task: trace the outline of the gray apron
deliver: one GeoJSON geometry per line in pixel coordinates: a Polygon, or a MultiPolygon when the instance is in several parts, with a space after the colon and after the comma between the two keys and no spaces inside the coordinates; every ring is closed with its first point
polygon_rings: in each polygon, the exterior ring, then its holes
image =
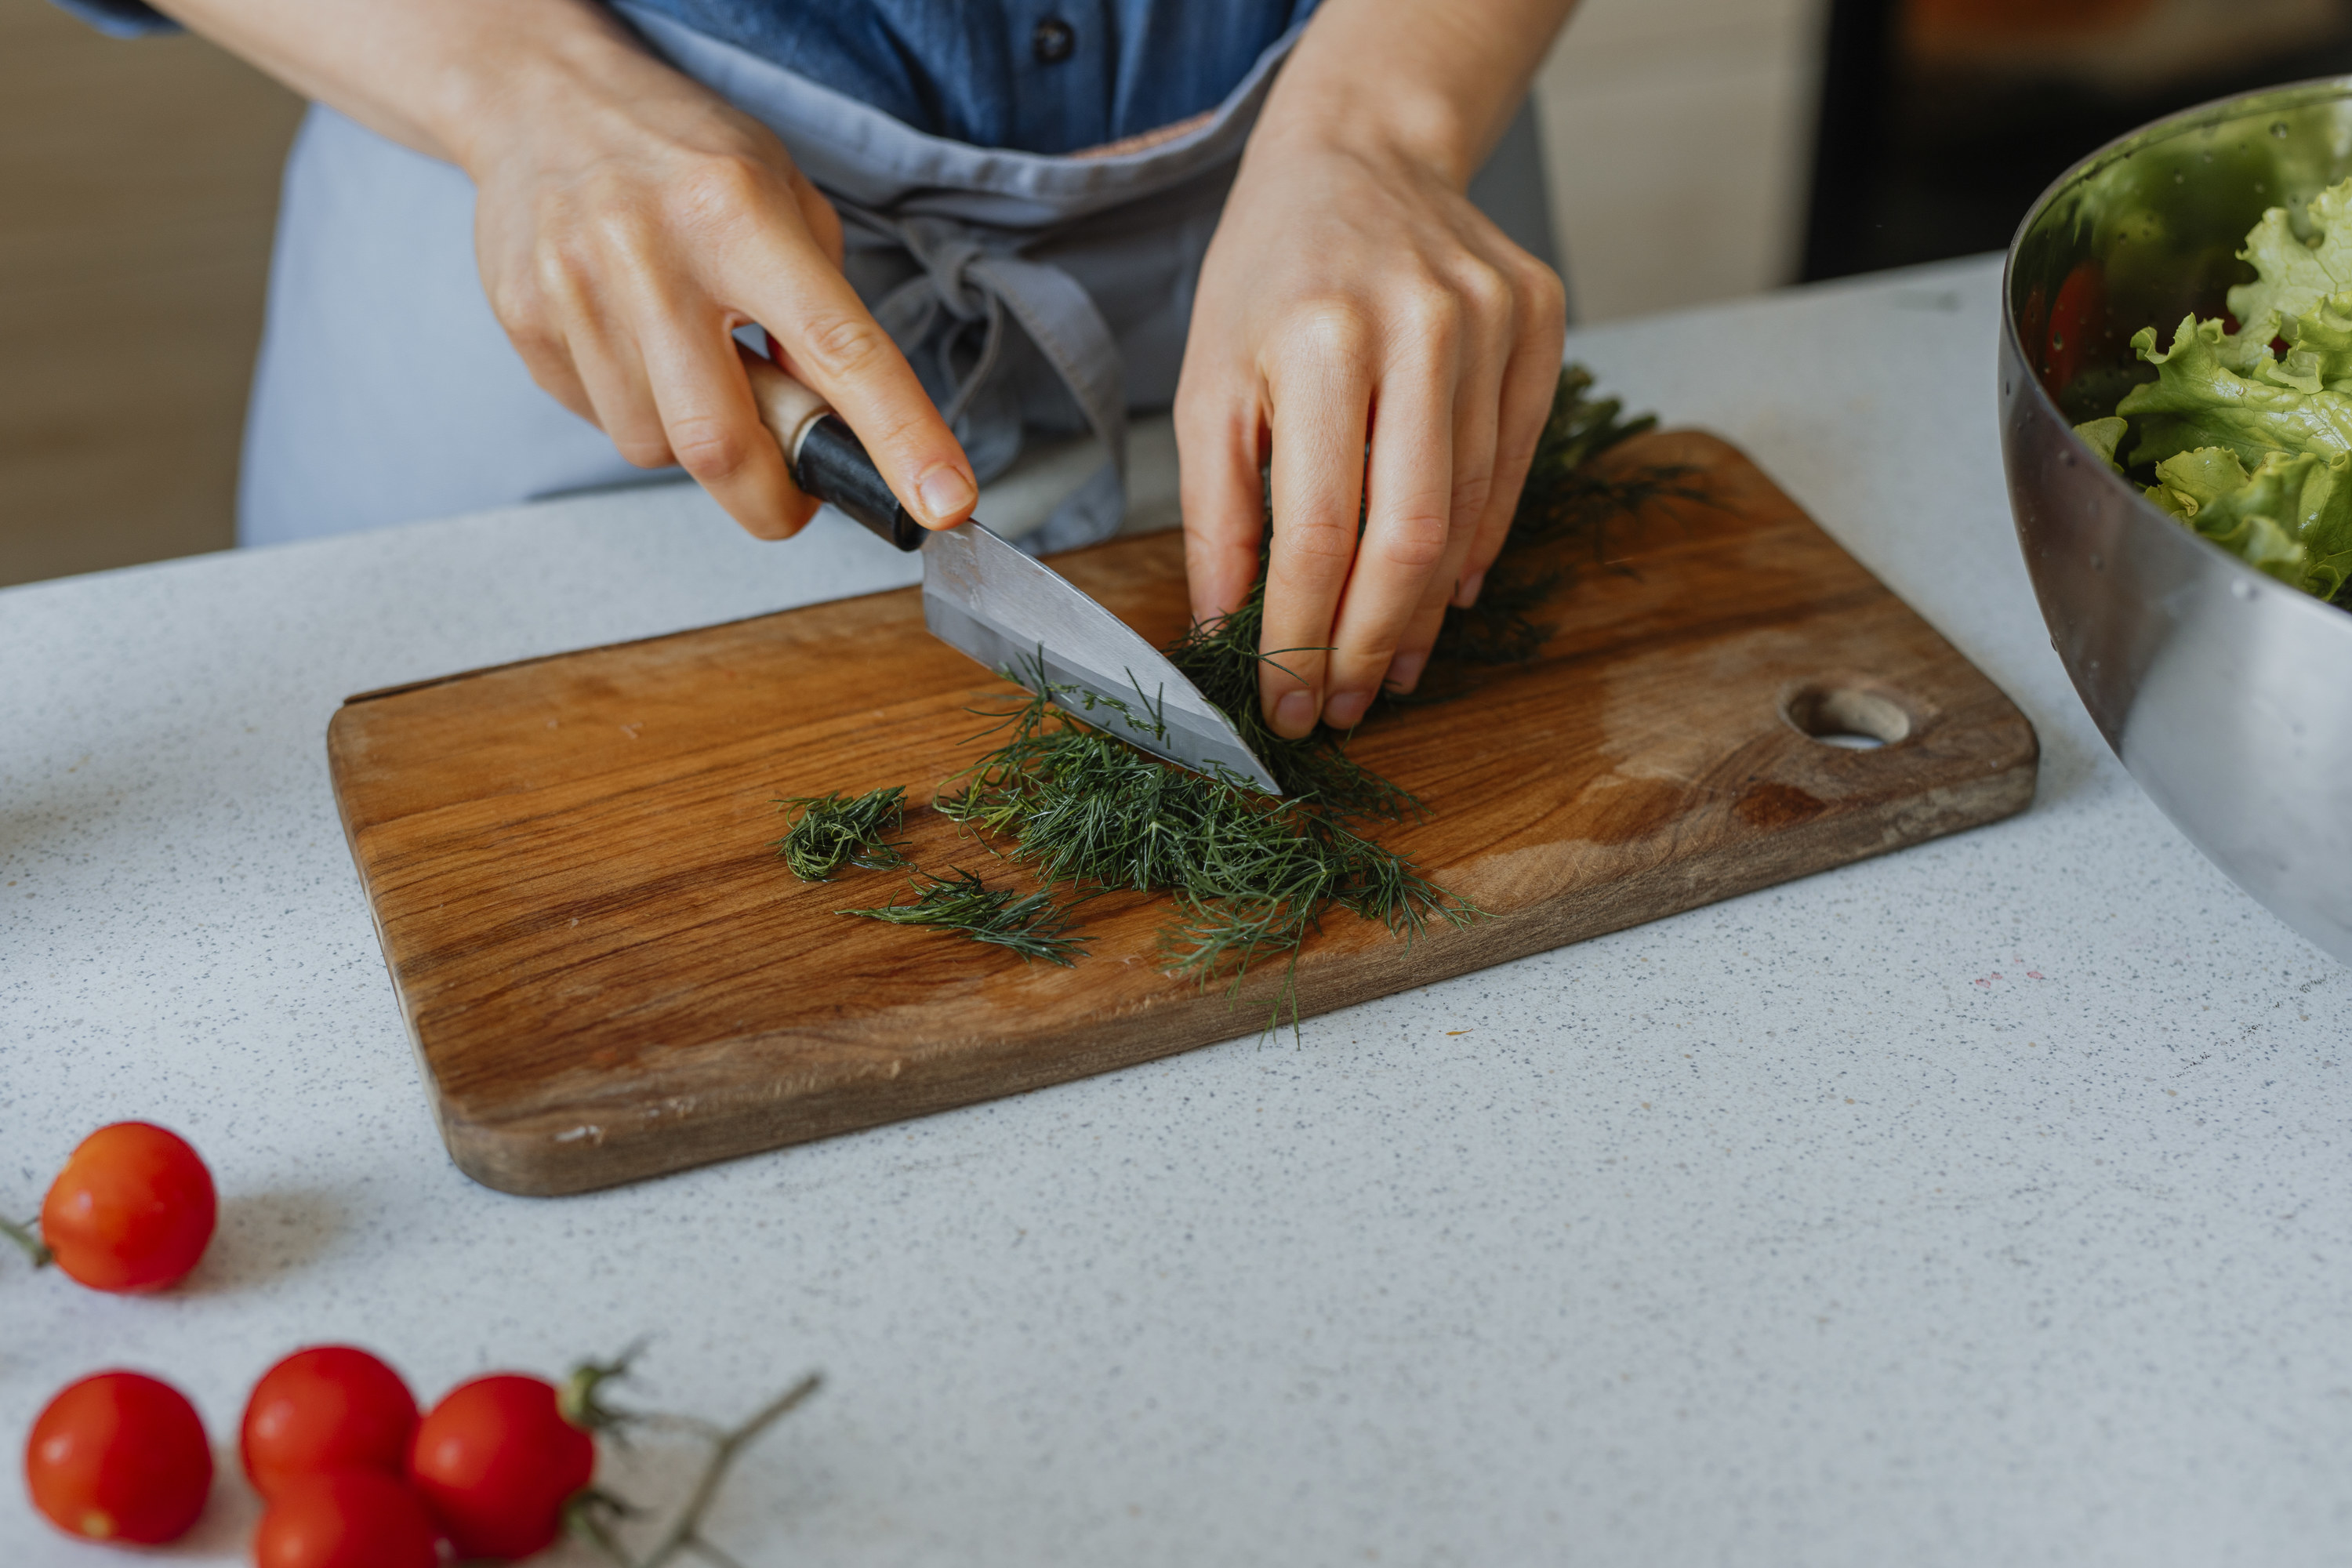
{"type": "MultiPolygon", "coordinates": [[[[619,7],[667,58],[769,126],[844,217],[847,275],[946,415],[984,483],[1012,467],[1028,437],[1090,436],[1102,460],[1024,543],[1043,550],[1089,542],[1115,532],[1125,509],[1128,413],[1171,404],[1200,263],[1265,92],[1300,29],[1277,39],[1215,110],[1175,133],[1067,157],[980,148],[929,134],[742,50],[625,4],[619,7]]],[[[268,544],[642,479],[602,435],[534,386],[484,300],[471,246],[473,187],[461,172],[379,138],[330,110],[312,109],[286,171],[267,323],[247,430],[239,509],[239,542],[268,544]]],[[[1513,237],[1549,257],[1532,120],[1525,113],[1483,177],[1507,175],[1513,237]]]]}

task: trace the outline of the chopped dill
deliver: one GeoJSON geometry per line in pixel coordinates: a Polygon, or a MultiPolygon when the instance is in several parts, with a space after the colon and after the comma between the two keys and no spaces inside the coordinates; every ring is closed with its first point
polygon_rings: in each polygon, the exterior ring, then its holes
{"type": "Polygon", "coordinates": [[[917,894],[913,903],[835,911],[898,924],[928,927],[1011,950],[1027,961],[1041,958],[1067,968],[1085,950],[1080,940],[1064,934],[1069,930],[1068,906],[1042,890],[1016,897],[1013,889],[989,889],[973,872],[958,868],[940,879],[919,873],[908,882],[917,894]]]}
{"type": "MultiPolygon", "coordinates": [[[[1480,911],[1430,882],[1402,858],[1350,830],[1347,818],[1410,802],[1410,796],[1328,748],[1354,776],[1339,773],[1359,809],[1338,809],[1309,791],[1271,798],[1243,784],[1170,765],[1052,705],[1049,693],[1034,690],[986,733],[1007,736],[934,799],[934,809],[967,828],[1014,840],[1013,854],[1048,889],[1173,892],[1181,919],[1161,933],[1161,960],[1169,973],[1204,984],[1227,978],[1235,991],[1254,963],[1272,954],[1292,959],[1326,909],[1336,904],[1413,939],[1434,919],[1463,926],[1480,911]]],[[[1295,989],[1283,990],[1297,1023],[1295,989]]]]}
{"type": "MultiPolygon", "coordinates": [[[[1286,957],[1290,973],[1269,1022],[1277,1026],[1286,1001],[1297,1029],[1296,970],[1302,943],[1333,906],[1385,925],[1410,943],[1435,921],[1462,928],[1485,912],[1432,882],[1412,862],[1356,830],[1363,820],[1399,821],[1423,812],[1413,795],[1346,755],[1343,735],[1320,727],[1298,741],[1274,734],[1257,700],[1261,666],[1296,649],[1262,653],[1264,555],[1259,580],[1243,604],[1224,617],[1194,625],[1167,651],[1172,662],[1229,718],[1285,792],[1281,798],[1164,763],[1054,704],[1039,670],[1004,672],[1030,689],[1016,707],[990,713],[995,745],[944,785],[932,803],[938,813],[987,839],[1003,840],[1041,887],[1024,897],[988,889],[969,870],[914,882],[914,903],[840,912],[947,931],[1066,965],[1085,949],[1066,933],[1075,902],[1112,889],[1171,893],[1177,914],[1160,934],[1160,961],[1169,973],[1237,993],[1253,965],[1286,957]]],[[[1571,578],[1582,553],[1604,563],[1609,524],[1662,496],[1703,500],[1681,467],[1654,465],[1612,478],[1589,472],[1591,458],[1655,424],[1653,416],[1624,417],[1620,401],[1592,397],[1590,372],[1564,369],[1508,537],[1475,607],[1448,610],[1423,689],[1399,702],[1441,701],[1467,689],[1465,667],[1526,664],[1537,658],[1553,628],[1533,616],[1571,578]]],[[[898,826],[901,791],[811,802],[793,835],[811,831],[811,865],[877,864],[822,836],[846,833],[848,814],[887,797],[888,821],[856,841],[860,846],[898,826]]],[[[1063,688],[1087,711],[1108,706],[1132,729],[1141,722],[1118,701],[1063,688]]]]}
{"type": "Polygon", "coordinates": [[[845,863],[866,868],[887,868],[907,865],[901,847],[887,839],[903,825],[904,787],[894,786],[851,797],[838,792],[822,797],[788,797],[777,800],[778,806],[803,808],[784,837],[773,842],[778,852],[796,879],[805,882],[827,881],[845,863]]]}

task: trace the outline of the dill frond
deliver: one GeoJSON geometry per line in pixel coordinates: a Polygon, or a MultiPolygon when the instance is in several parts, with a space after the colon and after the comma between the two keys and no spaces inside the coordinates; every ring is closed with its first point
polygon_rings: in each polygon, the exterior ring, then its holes
{"type": "Polygon", "coordinates": [[[887,841],[887,836],[902,826],[904,813],[904,786],[894,786],[851,797],[838,792],[822,797],[785,797],[775,802],[781,808],[801,807],[801,814],[774,846],[794,877],[804,882],[826,881],[845,863],[866,868],[887,868],[907,864],[900,846],[887,841]]]}
{"type": "Polygon", "coordinates": [[[1066,967],[1086,952],[1081,940],[1064,934],[1069,930],[1068,907],[1042,890],[1017,897],[1013,889],[989,889],[972,871],[955,868],[943,879],[919,874],[908,882],[917,894],[912,903],[835,912],[873,919],[895,924],[927,927],[1006,948],[1029,960],[1042,959],[1066,967]]]}

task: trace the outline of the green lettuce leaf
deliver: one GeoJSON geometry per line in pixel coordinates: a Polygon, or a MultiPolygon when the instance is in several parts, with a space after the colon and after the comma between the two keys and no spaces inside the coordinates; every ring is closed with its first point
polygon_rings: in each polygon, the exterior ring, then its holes
{"type": "Polygon", "coordinates": [[[2145,492],[2152,502],[2268,575],[2322,598],[2334,597],[2352,573],[2352,455],[2339,454],[2330,460],[2310,453],[2269,453],[2250,474],[2231,449],[2211,446],[2177,454],[2156,466],[2158,482],[2145,492]]]}
{"type": "Polygon", "coordinates": [[[2307,244],[2294,232],[2285,207],[2268,208],[2249,236],[2239,258],[2252,263],[2260,275],[2256,281],[2230,289],[2227,305],[2247,335],[2267,344],[2285,318],[2305,315],[2328,298],[2352,289],[2352,178],[2315,195],[2306,208],[2307,221],[2317,231],[2314,240],[2307,244]],[[2258,331],[2266,321],[2270,330],[2258,331]]]}
{"type": "Polygon", "coordinates": [[[2116,456],[2116,447],[2128,429],[2128,422],[2121,416],[2111,416],[2086,422],[2074,426],[2074,433],[2094,449],[2111,468],[2122,471],[2116,456]]]}
{"type": "Polygon", "coordinates": [[[2352,291],[2318,300],[2306,311],[2284,319],[2277,331],[2292,345],[2284,360],[2273,360],[2268,353],[2248,372],[2276,384],[2312,394],[2324,390],[2352,395],[2352,291]]]}
{"type": "Polygon", "coordinates": [[[2225,447],[2251,468],[2271,452],[2310,453],[2325,459],[2352,452],[2352,392],[2284,384],[2269,373],[2278,368],[2266,350],[2250,375],[2231,367],[2237,346],[2218,320],[2198,321],[2192,316],[2182,319],[2168,351],[2157,351],[2154,328],[2143,328],[2130,342],[2141,359],[2158,367],[2158,380],[2135,387],[2118,403],[2117,414],[2131,419],[2140,437],[2128,460],[2138,465],[2203,447],[2225,447]]]}

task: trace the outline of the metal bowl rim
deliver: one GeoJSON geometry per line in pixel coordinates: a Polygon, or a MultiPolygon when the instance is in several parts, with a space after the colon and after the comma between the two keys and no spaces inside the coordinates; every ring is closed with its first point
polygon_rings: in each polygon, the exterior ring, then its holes
{"type": "Polygon", "coordinates": [[[2042,412],[2066,431],[2068,440],[2091,459],[2099,481],[2125,498],[2134,515],[2191,539],[2229,571],[2251,585],[2276,590],[2275,597],[2305,602],[2292,613],[2316,612],[2352,626],[2352,613],[2284,584],[2252,566],[2159,509],[2075,434],[2073,426],[2033,373],[2014,316],[2012,278],[2024,240],[2043,212],[2068,189],[2139,145],[2196,129],[2193,121],[2234,118],[2252,112],[2252,106],[2263,100],[2280,100],[2283,107],[2300,107],[2332,97],[2352,100],[2352,73],[2272,86],[2215,99],[2155,120],[2113,139],[2078,161],[2053,181],[2034,201],[2017,227],[2005,256],[2000,277],[2001,329],[2004,340],[2024,374],[2024,395],[2037,401],[2042,412]]]}

